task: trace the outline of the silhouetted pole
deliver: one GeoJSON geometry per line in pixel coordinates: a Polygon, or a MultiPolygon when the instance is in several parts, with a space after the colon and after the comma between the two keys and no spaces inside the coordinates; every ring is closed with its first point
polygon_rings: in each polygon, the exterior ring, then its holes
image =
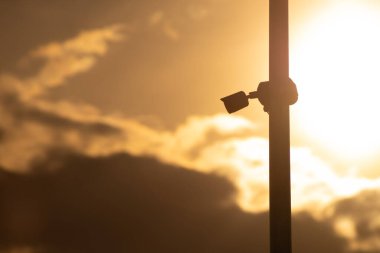
{"type": "Polygon", "coordinates": [[[270,169],[269,174],[270,202],[270,253],[292,253],[291,234],[291,199],[290,176],[290,144],[289,121],[289,104],[286,100],[282,99],[284,87],[288,84],[289,76],[288,24],[288,0],[270,0],[269,7],[269,72],[269,80],[273,92],[270,98],[269,125],[269,159],[270,169]]]}
{"type": "Polygon", "coordinates": [[[296,103],[298,96],[297,87],[289,77],[288,20],[288,0],[269,0],[269,66],[269,81],[261,82],[258,87],[257,91],[251,92],[247,95],[243,91],[221,98],[228,112],[233,113],[249,105],[249,99],[253,99],[257,98],[264,107],[264,111],[269,112],[269,177],[270,199],[270,253],[292,253],[291,232],[291,191],[290,168],[290,142],[289,119],[289,105],[296,103]]]}

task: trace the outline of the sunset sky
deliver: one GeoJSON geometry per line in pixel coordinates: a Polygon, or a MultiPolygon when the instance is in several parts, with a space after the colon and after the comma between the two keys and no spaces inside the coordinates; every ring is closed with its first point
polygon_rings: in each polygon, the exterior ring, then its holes
{"type": "MultiPolygon", "coordinates": [[[[0,52],[0,253],[70,252],[268,252],[268,116],[256,100],[249,107],[232,115],[226,113],[220,98],[241,90],[248,92],[256,90],[259,82],[268,80],[268,0],[150,0],[76,1],[14,0],[0,2],[0,26],[2,31],[0,52]]],[[[291,107],[291,142],[293,233],[294,252],[369,253],[380,252],[380,119],[378,115],[380,83],[380,2],[375,0],[290,0],[289,4],[290,20],[290,77],[298,85],[299,101],[291,107]]]]}

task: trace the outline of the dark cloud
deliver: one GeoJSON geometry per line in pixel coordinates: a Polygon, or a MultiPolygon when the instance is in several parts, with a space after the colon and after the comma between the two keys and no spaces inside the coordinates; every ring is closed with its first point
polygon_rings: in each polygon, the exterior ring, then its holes
{"type": "Polygon", "coordinates": [[[356,196],[339,201],[334,206],[334,219],[344,218],[350,220],[354,226],[355,236],[355,244],[354,248],[356,249],[355,253],[371,252],[378,252],[378,239],[380,236],[379,213],[380,203],[380,190],[366,190],[357,195],[356,196]]]}
{"type": "MultiPolygon", "coordinates": [[[[233,202],[235,191],[229,182],[216,176],[207,175],[159,163],[152,159],[131,157],[127,155],[116,155],[104,158],[90,158],[66,154],[66,159],[59,169],[52,172],[46,169],[47,163],[35,165],[34,172],[28,175],[18,175],[2,172],[0,176],[1,192],[0,235],[2,249],[9,249],[15,247],[34,247],[46,252],[217,252],[268,252],[268,217],[266,213],[254,214],[242,212],[233,202]]],[[[343,252],[343,241],[335,236],[328,224],[318,223],[305,213],[294,218],[294,252],[343,252]]]]}
{"type": "Polygon", "coordinates": [[[340,253],[347,252],[347,242],[343,239],[338,237],[332,229],[332,224],[327,221],[321,222],[323,221],[318,222],[311,217],[308,213],[304,212],[297,215],[293,217],[293,234],[294,248],[294,252],[321,253],[319,252],[340,253]]]}
{"type": "Polygon", "coordinates": [[[74,116],[70,115],[70,111],[66,112],[64,107],[62,110],[51,110],[31,104],[22,102],[17,95],[13,94],[1,95],[0,108],[3,112],[4,119],[0,127],[0,147],[2,155],[0,159],[1,166],[9,170],[18,171],[26,171],[30,169],[30,164],[45,158],[45,154],[50,149],[60,148],[63,149],[69,148],[79,150],[86,152],[97,146],[103,151],[107,151],[111,145],[103,148],[100,146],[105,145],[96,143],[102,138],[106,140],[118,140],[122,138],[126,141],[128,133],[116,126],[97,120],[85,120],[86,115],[82,113],[82,117],[74,117],[75,111],[71,112],[74,116]]]}
{"type": "Polygon", "coordinates": [[[20,101],[18,97],[14,94],[9,94],[6,96],[2,95],[0,104],[1,103],[13,117],[15,121],[20,122],[35,122],[51,128],[56,130],[60,129],[64,130],[70,129],[74,129],[81,132],[89,134],[101,134],[105,135],[120,134],[123,132],[121,130],[108,124],[103,123],[99,122],[88,122],[73,120],[67,117],[59,115],[55,112],[50,112],[37,107],[32,105],[26,104],[20,101]]]}

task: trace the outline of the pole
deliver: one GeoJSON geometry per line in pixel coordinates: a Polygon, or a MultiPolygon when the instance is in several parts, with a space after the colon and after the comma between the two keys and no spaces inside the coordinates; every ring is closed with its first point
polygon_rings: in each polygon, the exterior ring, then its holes
{"type": "MultiPolygon", "coordinates": [[[[291,198],[290,175],[290,144],[289,121],[289,104],[280,99],[281,94],[271,97],[269,117],[269,159],[270,169],[269,174],[270,202],[270,253],[292,253],[291,238],[291,198]]],[[[288,0],[270,0],[269,7],[269,79],[275,94],[277,90],[283,90],[281,86],[287,84],[289,79],[288,19],[288,0]]]]}

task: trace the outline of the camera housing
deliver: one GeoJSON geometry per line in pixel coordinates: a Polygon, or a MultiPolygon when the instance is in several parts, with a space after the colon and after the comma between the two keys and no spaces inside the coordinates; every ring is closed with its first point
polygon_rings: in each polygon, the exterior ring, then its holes
{"type": "Polygon", "coordinates": [[[223,102],[226,109],[230,114],[240,110],[243,108],[247,107],[249,104],[249,98],[243,91],[239,91],[239,92],[233,94],[225,97],[221,98],[222,103],[223,102]]]}

